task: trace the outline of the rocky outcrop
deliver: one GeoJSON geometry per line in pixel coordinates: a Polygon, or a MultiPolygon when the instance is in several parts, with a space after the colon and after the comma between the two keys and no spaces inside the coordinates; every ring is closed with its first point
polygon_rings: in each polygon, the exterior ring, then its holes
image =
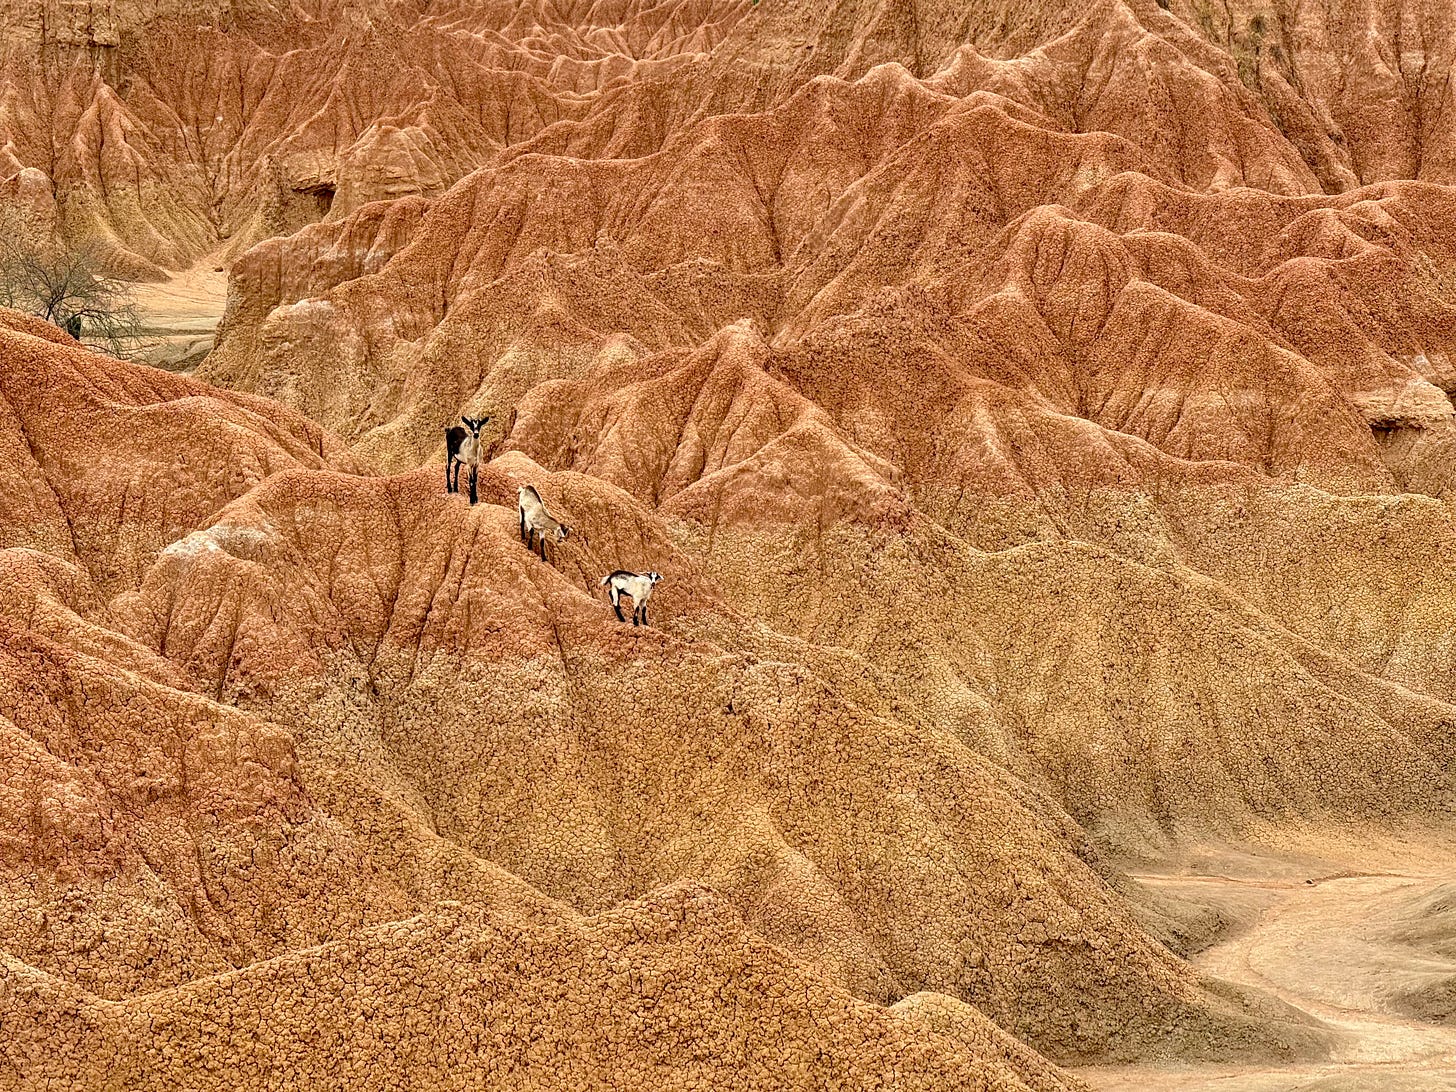
{"type": "Polygon", "coordinates": [[[519,1087],[1077,1087],[1058,1062],[1313,1058],[1330,1031],[1272,998],[1200,975],[1139,923],[1177,917],[1119,870],[1205,841],[1359,836],[1449,823],[1456,716],[1451,369],[1455,214],[1431,86],[1389,73],[1443,73],[1441,13],[1383,7],[1271,13],[1132,1],[1018,12],[852,1],[766,3],[595,5],[104,5],[13,24],[0,100],[0,196],[33,232],[101,231],[137,273],[236,255],[218,346],[193,380],[98,357],[47,324],[0,311],[0,800],[0,1059],[24,1081],[82,1087],[453,1081],[519,1087]],[[462,412],[489,417],[477,506],[441,489],[443,427],[462,412]],[[598,583],[615,568],[661,572],[649,628],[618,625],[598,583]],[[530,483],[573,531],[542,560],[522,547],[514,497],[530,483]]]}
{"type": "Polygon", "coordinates": [[[58,230],[73,237],[93,234],[109,241],[116,265],[142,278],[189,266],[201,256],[226,259],[259,240],[353,211],[372,201],[441,193],[458,178],[557,121],[585,116],[607,88],[674,70],[717,42],[748,9],[747,3],[673,5],[627,4],[604,26],[597,9],[564,10],[555,5],[462,6],[427,13],[414,4],[333,2],[306,8],[257,3],[108,2],[85,4],[48,0],[41,4],[0,4],[0,202],[0,212],[33,212],[32,203],[7,192],[22,169],[41,172],[59,210],[58,230]]]}
{"type": "MultiPolygon", "coordinates": [[[[5,397],[13,442],[31,451],[8,501],[0,704],[12,785],[4,862],[6,987],[7,1061],[22,1072],[86,1085],[101,1054],[128,1072],[250,1075],[408,1063],[391,1045],[410,1011],[460,1004],[496,1028],[507,995],[530,1014],[532,1042],[573,1035],[581,1073],[692,1055],[715,1086],[803,1052],[807,1069],[783,1068],[786,1086],[809,1086],[838,1070],[1057,1088],[1064,1079],[986,1019],[1058,1058],[1287,1056],[1319,1050],[1323,1032],[1290,1009],[1204,980],[1142,931],[1068,807],[1109,824],[1148,805],[1090,799],[1058,787],[1060,760],[1037,744],[996,754],[985,732],[1025,731],[1005,703],[1036,674],[1011,660],[949,716],[944,691],[895,678],[895,652],[828,639],[806,640],[752,623],[664,514],[594,475],[547,471],[515,451],[483,470],[480,507],[442,493],[437,467],[390,477],[364,476],[328,434],[275,404],[98,357],[26,320],[7,318],[5,397]],[[664,572],[651,630],[621,628],[595,593],[598,574],[620,563],[664,572]],[[513,496],[529,480],[574,530],[545,565],[519,545],[513,496]],[[209,1029],[245,1026],[272,997],[292,997],[303,1038],[279,1024],[266,1061],[209,1029]],[[457,941],[486,957],[497,935],[518,980],[502,995],[499,974],[464,975],[457,941]],[[758,1021],[824,1020],[829,1005],[844,1015],[741,1053],[719,1037],[753,1044],[758,1021]],[[591,938],[621,921],[637,940],[618,957],[591,938]],[[527,1000],[566,974],[571,987],[551,1005],[527,1000]],[[406,982],[430,984],[406,1009],[391,1013],[406,982]],[[621,1045],[619,1019],[661,1043],[621,1045]],[[679,922],[659,938],[632,915],[679,922]],[[701,928],[679,914],[686,905],[707,907],[701,928]],[[874,1008],[928,990],[941,998],[874,1008]],[[83,424],[80,454],[60,442],[83,424]],[[595,985],[598,962],[619,986],[595,985]]],[[[1422,757],[1438,713],[1389,694],[1385,716],[1400,719],[1406,797],[1375,776],[1361,794],[1319,802],[1327,815],[1418,812],[1411,795],[1444,790],[1441,771],[1422,757]]],[[[853,455],[821,413],[785,391],[777,410],[829,455],[857,458],[889,532],[915,553],[933,546],[871,456],[853,455]]],[[[516,1063],[514,1040],[469,1033],[470,1022],[408,1041],[483,1076],[514,1065],[533,1088],[575,1072],[550,1050],[516,1063]]],[[[797,517],[768,503],[755,515],[745,501],[723,507],[724,550],[797,517]]],[[[719,384],[749,381],[750,338],[688,370],[719,384]]],[[[1017,599],[1035,601],[1041,576],[1023,570],[1017,599]]],[[[1305,750],[1302,760],[1327,773],[1341,757],[1305,750]]],[[[1351,679],[1352,709],[1379,686],[1351,679]]],[[[835,483],[857,512],[863,487],[835,483]]],[[[1246,783],[1249,765],[1234,761],[1223,776],[1246,783]]]]}
{"type": "Polygon", "coordinates": [[[440,194],[468,172],[531,152],[595,159],[636,159],[670,148],[708,116],[737,116],[782,107],[826,77],[854,80],[888,63],[958,99],[976,93],[1012,101],[1055,130],[1127,140],[1161,179],[1201,190],[1247,186],[1284,195],[1336,193],[1396,178],[1450,183],[1455,162],[1439,119],[1449,102],[1450,14],[1437,4],[1351,3],[1289,12],[1179,0],[1037,5],[1037,11],[846,0],[768,7],[744,0],[569,6],[551,4],[421,7],[396,0],[362,6],[335,0],[307,8],[184,0],[78,3],[0,5],[0,185],[4,207],[37,212],[30,196],[9,193],[23,168],[40,172],[55,202],[60,231],[109,238],[116,262],[141,277],[189,265],[204,254],[230,258],[261,238],[340,218],[373,201],[440,194]]]}

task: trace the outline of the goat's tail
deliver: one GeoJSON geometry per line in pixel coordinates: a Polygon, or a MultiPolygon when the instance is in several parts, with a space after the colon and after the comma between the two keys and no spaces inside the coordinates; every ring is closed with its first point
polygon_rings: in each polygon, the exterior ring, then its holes
{"type": "Polygon", "coordinates": [[[599,582],[600,586],[606,586],[610,583],[612,579],[612,575],[610,574],[605,577],[599,582]]]}

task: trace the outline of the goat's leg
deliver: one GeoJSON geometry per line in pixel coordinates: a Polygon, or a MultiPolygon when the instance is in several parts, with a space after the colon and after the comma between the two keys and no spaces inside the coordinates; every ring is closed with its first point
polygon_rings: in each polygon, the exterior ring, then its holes
{"type": "Polygon", "coordinates": [[[477,479],[478,467],[473,463],[469,475],[469,502],[473,507],[477,502],[477,479]]]}
{"type": "Polygon", "coordinates": [[[521,541],[527,543],[529,549],[529,540],[527,536],[527,529],[525,513],[525,509],[521,508],[517,510],[519,515],[520,537],[521,541]]]}
{"type": "Polygon", "coordinates": [[[544,563],[546,560],[546,547],[545,549],[546,536],[544,532],[537,532],[536,536],[540,558],[544,563]]]}
{"type": "Polygon", "coordinates": [[[451,465],[452,461],[447,454],[447,461],[445,471],[445,487],[447,494],[452,493],[451,484],[451,465]]]}
{"type": "Polygon", "coordinates": [[[620,597],[618,592],[614,588],[609,590],[609,595],[617,620],[621,623],[625,623],[626,620],[621,611],[620,606],[620,597]]]}
{"type": "Polygon", "coordinates": [[[647,605],[645,602],[641,608],[642,619],[644,626],[650,626],[647,613],[647,605]]]}

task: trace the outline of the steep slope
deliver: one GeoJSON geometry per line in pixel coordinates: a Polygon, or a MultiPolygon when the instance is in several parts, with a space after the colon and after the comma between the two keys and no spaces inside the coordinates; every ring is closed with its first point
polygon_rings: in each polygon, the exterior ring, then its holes
{"type": "MultiPolygon", "coordinates": [[[[1282,12],[1131,0],[1022,8],[885,2],[532,4],[320,0],[305,4],[43,6],[0,36],[0,199],[39,232],[108,234],[118,263],[139,273],[235,256],[217,348],[190,380],[96,357],[46,325],[0,311],[0,812],[0,938],[7,1065],[61,1083],[146,1082],[258,1082],[281,1072],[343,1087],[376,1072],[530,1087],[701,1086],[1076,1087],[1052,1062],[1283,1061],[1322,1055],[1331,1030],[1278,1000],[1201,974],[1153,936],[1218,924],[1119,871],[1213,842],[1448,837],[1456,796],[1456,529],[1452,517],[1456,201],[1445,146],[1446,12],[1393,0],[1282,12]],[[477,507],[441,489],[442,430],[462,412],[490,418],[477,507]],[[618,567],[662,573],[646,630],[616,623],[598,581],[618,567]],[[532,483],[572,532],[542,560],[520,544],[515,490],[532,483]]],[[[1415,945],[1440,932],[1440,906],[1403,906],[1415,945]]],[[[1406,1002],[1439,1016],[1445,979],[1406,1002]]]]}
{"type": "Polygon", "coordinates": [[[1444,700],[1453,695],[1439,588],[1452,574],[1449,520],[1413,499],[1370,506],[1340,496],[1448,493],[1455,412],[1451,403],[1453,202],[1446,187],[1399,180],[1326,197],[1301,157],[1202,41],[1165,12],[1102,4],[1045,47],[1004,62],[961,51],[929,79],[886,64],[853,81],[818,77],[761,113],[704,118],[651,157],[601,160],[558,128],[428,203],[373,208],[337,226],[262,245],[238,262],[229,323],[203,374],[219,382],[280,397],[337,430],[379,468],[405,469],[439,453],[439,426],[464,409],[491,415],[491,441],[553,467],[602,476],[655,506],[675,497],[672,518],[712,526],[736,488],[752,507],[767,475],[818,477],[808,509],[820,531],[844,519],[873,526],[907,505],[980,549],[1067,538],[1092,540],[1145,564],[1176,561],[1225,582],[1302,636],[1392,680],[1444,700]],[[1359,513],[1402,513],[1400,551],[1359,513]],[[1115,84],[1090,75],[1144,49],[1149,63],[1117,69],[1115,84]],[[1386,609],[1397,587],[1421,600],[1412,611],[1386,609]],[[1169,102],[1168,114],[1140,113],[1147,102],[1169,102]]]}
{"type": "Polygon", "coordinates": [[[1058,1056],[1135,1051],[1164,1019],[1189,1026],[1164,1044],[1195,1053],[1223,1049],[1198,997],[1165,954],[1141,941],[1082,857],[1092,853],[1056,806],[1021,787],[932,722],[904,719],[890,694],[847,692],[790,641],[744,641],[648,515],[587,478],[546,479],[529,462],[504,458],[482,488],[482,509],[441,497],[433,470],[380,482],[280,474],[159,561],[137,592],[116,602],[124,630],[190,669],[202,687],[292,728],[305,753],[372,783],[393,782],[430,817],[432,828],[582,910],[596,910],[678,879],[706,880],[733,893],[763,935],[814,960],[863,995],[883,1001],[926,988],[963,996],[1058,1056]],[[654,608],[663,632],[623,634],[588,590],[611,563],[594,555],[598,542],[666,573],[672,588],[654,608]],[[517,544],[514,513],[500,508],[515,481],[534,480],[583,540],[545,568],[517,544]],[[913,795],[894,787],[899,768],[917,784],[913,795]],[[911,829],[924,844],[912,855],[901,841],[911,829]],[[1146,1016],[1117,998],[1145,996],[1146,1016]],[[672,635],[683,625],[699,636],[685,643],[672,635]],[[1032,990],[1041,999],[1034,1011],[1019,1000],[1032,990]]]}
{"type": "MultiPolygon", "coordinates": [[[[1114,137],[1068,134],[1022,120],[1011,104],[936,96],[893,69],[880,69],[859,83],[815,85],[832,103],[809,135],[799,125],[810,91],[765,116],[706,121],[669,151],[641,160],[601,162],[527,155],[469,178],[428,211],[375,279],[352,277],[347,259],[294,284],[265,273],[298,246],[280,242],[244,260],[236,277],[242,296],[207,375],[286,397],[387,462],[419,460],[434,425],[467,401],[506,410],[544,378],[569,378],[625,335],[648,349],[694,346],[747,314],[788,360],[811,346],[837,358],[862,359],[887,343],[864,328],[893,321],[903,332],[899,368],[927,357],[954,360],[956,380],[988,380],[1034,407],[1144,438],[1179,459],[1232,461],[1344,490],[1389,489],[1392,473],[1434,493],[1444,488],[1439,454],[1451,445],[1452,413],[1437,362],[1449,357],[1451,305],[1437,269],[1448,261],[1450,202],[1443,191],[1401,185],[1327,200],[1238,193],[1198,197],[1154,179],[1166,171],[1114,137]],[[883,157],[847,170],[815,151],[822,142],[872,149],[879,138],[883,157]],[[1353,254],[1317,226],[1322,222],[1362,241],[1353,254]],[[1273,236],[1253,254],[1236,240],[1273,236]],[[1153,403],[1142,393],[1154,382],[1169,393],[1153,403]],[[825,195],[803,208],[800,193],[825,195]]],[[[336,239],[371,234],[362,222],[336,239]]]]}
{"type": "MultiPolygon", "coordinates": [[[[107,999],[132,999],[248,966],[266,991],[283,965],[268,959],[319,943],[375,944],[358,930],[419,911],[445,895],[473,904],[531,890],[591,914],[682,881],[709,882],[736,905],[748,926],[834,985],[881,1004],[927,988],[962,999],[1059,1057],[1135,1057],[1154,1049],[1196,1057],[1313,1051],[1321,1037],[1294,1014],[1201,980],[1138,929],[1093,851],[1061,809],[927,719],[907,714],[851,666],[736,617],[650,511],[592,476],[547,474],[517,454],[485,470],[480,508],[441,494],[436,469],[392,478],[357,477],[337,448],[320,469],[280,462],[232,504],[197,508],[199,529],[149,549],[154,562],[125,589],[127,569],[81,550],[120,590],[108,600],[67,551],[39,540],[4,555],[17,595],[8,609],[3,717],[19,763],[14,806],[35,817],[12,849],[6,950],[37,972],[107,999]],[[598,550],[667,572],[657,631],[622,631],[590,590],[608,562],[598,550]],[[577,532],[548,567],[521,548],[508,504],[520,480],[534,480],[577,532]]],[[[118,406],[143,396],[154,415],[188,427],[151,429],[150,452],[84,460],[67,488],[132,492],[128,512],[151,512],[152,496],[178,488],[139,472],[204,428],[235,428],[236,399],[190,381],[101,359],[13,322],[5,337],[28,368],[8,380],[17,432],[42,438],[74,409],[27,398],[28,382],[118,406]]],[[[291,414],[251,400],[251,427],[286,436],[291,414]]],[[[118,553],[156,533],[147,521],[120,520],[109,533],[118,553]]],[[[186,472],[205,482],[228,449],[206,442],[186,472]]]]}
{"type": "Polygon", "coordinates": [[[1,7],[0,182],[16,189],[6,208],[56,223],[67,235],[97,234],[114,242],[114,260],[142,276],[189,265],[203,254],[226,253],[381,198],[436,193],[498,152],[561,119],[584,116],[604,89],[623,82],[658,79],[715,45],[748,8],[747,3],[624,5],[606,27],[598,6],[433,4],[404,0],[357,5],[333,0],[317,4],[221,3],[75,4],[49,0],[1,7]]]}
{"type": "Polygon", "coordinates": [[[104,1055],[106,1080],[153,1087],[220,1088],[275,1079],[279,1073],[319,1088],[347,1088],[385,1073],[401,1088],[463,1087],[482,1082],[509,1089],[804,1088],[873,1082],[904,1089],[959,1087],[1014,1092],[1057,1092],[1081,1087],[1009,1039],[972,1009],[943,999],[927,1018],[916,1005],[880,1010],[846,997],[743,929],[728,907],[708,891],[683,885],[585,920],[545,903],[474,910],[456,903],[262,965],[104,1008],[28,968],[6,967],[31,1015],[65,1013],[58,1027],[24,1026],[3,1048],[27,1073],[88,1087],[99,1083],[104,1055]],[[225,1027],[247,1037],[245,1047],[211,1030],[225,1027]]]}
{"type": "Polygon", "coordinates": [[[140,565],[268,475],[286,468],[355,467],[354,459],[322,428],[279,405],[242,394],[212,393],[187,379],[148,369],[123,368],[114,360],[85,351],[48,324],[1,310],[0,349],[6,364],[0,371],[0,406],[12,459],[6,461],[4,532],[17,545],[42,544],[85,566],[104,591],[133,581],[140,565]],[[120,483],[97,472],[113,462],[125,470],[120,483]]]}
{"type": "MultiPolygon", "coordinates": [[[[203,527],[150,549],[154,565],[138,582],[99,540],[75,550],[40,523],[28,543],[0,549],[0,738],[7,756],[1,855],[6,1079],[87,1085],[144,1079],[193,1088],[204,1069],[223,1082],[285,1071],[335,1080],[389,1061],[401,981],[433,983],[415,1001],[466,1006],[489,1028],[502,1026],[500,974],[516,975],[516,1033],[482,1039],[466,1023],[410,1040],[433,1059],[456,1058],[462,1075],[514,1072],[528,1087],[634,1072],[637,1084],[690,1055],[700,1066],[680,1079],[812,1087],[829,1074],[896,1075],[908,1088],[951,1082],[992,1088],[1073,1087],[976,1011],[951,998],[889,1012],[853,999],[846,987],[883,998],[897,990],[840,900],[775,831],[758,763],[695,792],[698,820],[688,810],[649,819],[655,783],[668,801],[673,778],[693,778],[689,757],[641,750],[640,731],[655,722],[665,745],[729,679],[704,668],[726,654],[663,636],[645,665],[601,616],[601,606],[514,544],[508,517],[437,499],[435,474],[383,480],[350,474],[352,459],[285,409],[101,358],[4,312],[10,437],[43,436],[98,402],[143,408],[166,426],[145,454],[126,449],[126,430],[93,441],[64,488],[34,487],[63,513],[73,489],[153,512],[163,495],[207,495],[233,443],[277,444],[298,430],[332,452],[271,467],[260,484],[220,511],[196,508],[203,527]],[[587,704],[563,718],[552,691],[578,677],[604,696],[653,667],[684,677],[684,694],[637,723],[638,739],[611,736],[587,704]],[[249,1027],[269,997],[290,998],[297,1018],[275,1019],[272,1061],[215,1034],[218,1021],[249,1027]],[[598,772],[568,791],[509,806],[511,778],[544,759],[541,784],[565,790],[567,769],[593,752],[598,772]],[[801,918],[777,919],[748,897],[785,865],[779,883],[802,891],[801,918]],[[686,870],[668,840],[673,825],[709,819],[700,847],[721,860],[686,870]],[[523,722],[489,715],[492,696],[510,703],[544,688],[523,722]],[[459,762],[485,745],[500,782],[479,782],[459,762]],[[733,901],[789,943],[789,952],[746,932],[733,901]],[[761,797],[748,814],[722,810],[721,791],[761,797]],[[341,1069],[320,1028],[336,1028],[352,1060],[341,1069]],[[716,881],[724,896],[673,879],[696,872],[716,881]],[[132,586],[111,598],[87,569],[132,586]],[[634,845],[621,832],[650,821],[656,833],[634,845]],[[160,458],[179,468],[171,481],[148,473],[160,458]],[[522,732],[548,729],[534,757],[522,732]],[[634,768],[641,800],[620,796],[634,768]],[[30,382],[61,397],[27,398],[30,382]]],[[[1181,1013],[1192,1034],[1267,1034],[1144,938],[1102,881],[1069,851],[1056,824],[967,755],[962,775],[988,792],[1021,842],[1013,852],[1050,856],[1070,887],[1034,897],[1048,907],[1087,904],[1090,929],[1137,954],[1155,1009],[1181,1013]]],[[[762,716],[795,669],[775,664],[737,670],[745,715],[762,716]]],[[[866,765],[878,720],[826,692],[866,765]]],[[[123,559],[156,534],[154,523],[130,515],[109,526],[114,552],[123,559]]],[[[790,739],[757,741],[755,733],[724,731],[723,743],[778,754],[786,776],[803,759],[790,739]]],[[[809,800],[796,805],[804,836],[824,824],[809,800]]],[[[1006,921],[983,923],[989,937],[1013,944],[1006,921]]],[[[39,443],[35,465],[54,473],[56,452],[39,443]]],[[[26,509],[5,523],[12,536],[26,533],[26,509]]]]}
{"type": "Polygon", "coordinates": [[[351,213],[372,200],[439,194],[468,172],[527,151],[610,159],[640,158],[673,146],[706,117],[750,113],[783,105],[823,76],[853,80],[888,62],[963,96],[975,90],[1012,100],[1066,132],[1115,134],[1139,148],[1160,177],[1202,189],[1248,185],[1279,194],[1334,193],[1395,178],[1451,182],[1455,161],[1440,117],[1449,104],[1450,12],[1433,3],[1361,2],[1288,12],[1250,3],[1214,8],[1193,0],[1103,0],[1095,5],[966,5],[834,0],[788,5],[729,0],[603,5],[467,4],[405,0],[295,4],[185,0],[80,5],[48,0],[0,6],[0,212],[23,217],[39,231],[106,237],[118,265],[144,277],[189,265],[204,255],[232,256],[262,238],[351,213]]]}

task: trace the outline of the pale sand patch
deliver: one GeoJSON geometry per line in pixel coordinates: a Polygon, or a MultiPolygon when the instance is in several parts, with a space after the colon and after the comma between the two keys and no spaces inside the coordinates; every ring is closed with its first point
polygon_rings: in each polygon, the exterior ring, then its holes
{"type": "Polygon", "coordinates": [[[211,351],[216,328],[222,316],[226,302],[227,272],[216,270],[205,261],[197,266],[177,274],[163,282],[137,284],[133,293],[142,319],[143,335],[156,343],[140,354],[141,362],[175,371],[190,372],[211,351]]]}
{"type": "Polygon", "coordinates": [[[1408,854],[1403,864],[1384,851],[1371,853],[1368,874],[1321,876],[1307,859],[1294,861],[1270,858],[1219,856],[1219,865],[1236,865],[1215,875],[1143,875],[1138,879],[1167,897],[1221,906],[1252,925],[1195,956],[1194,964],[1217,977],[1264,990],[1318,1018],[1343,1035],[1329,1062],[1286,1066],[1094,1067],[1074,1071],[1093,1088],[1114,1092],[1144,1090],[1246,1092],[1364,1092],[1445,1092],[1456,1089],[1456,1026],[1413,1019],[1400,1011],[1400,992],[1456,976],[1456,961],[1395,938],[1399,915],[1454,879],[1447,838],[1441,844],[1408,854]]]}

